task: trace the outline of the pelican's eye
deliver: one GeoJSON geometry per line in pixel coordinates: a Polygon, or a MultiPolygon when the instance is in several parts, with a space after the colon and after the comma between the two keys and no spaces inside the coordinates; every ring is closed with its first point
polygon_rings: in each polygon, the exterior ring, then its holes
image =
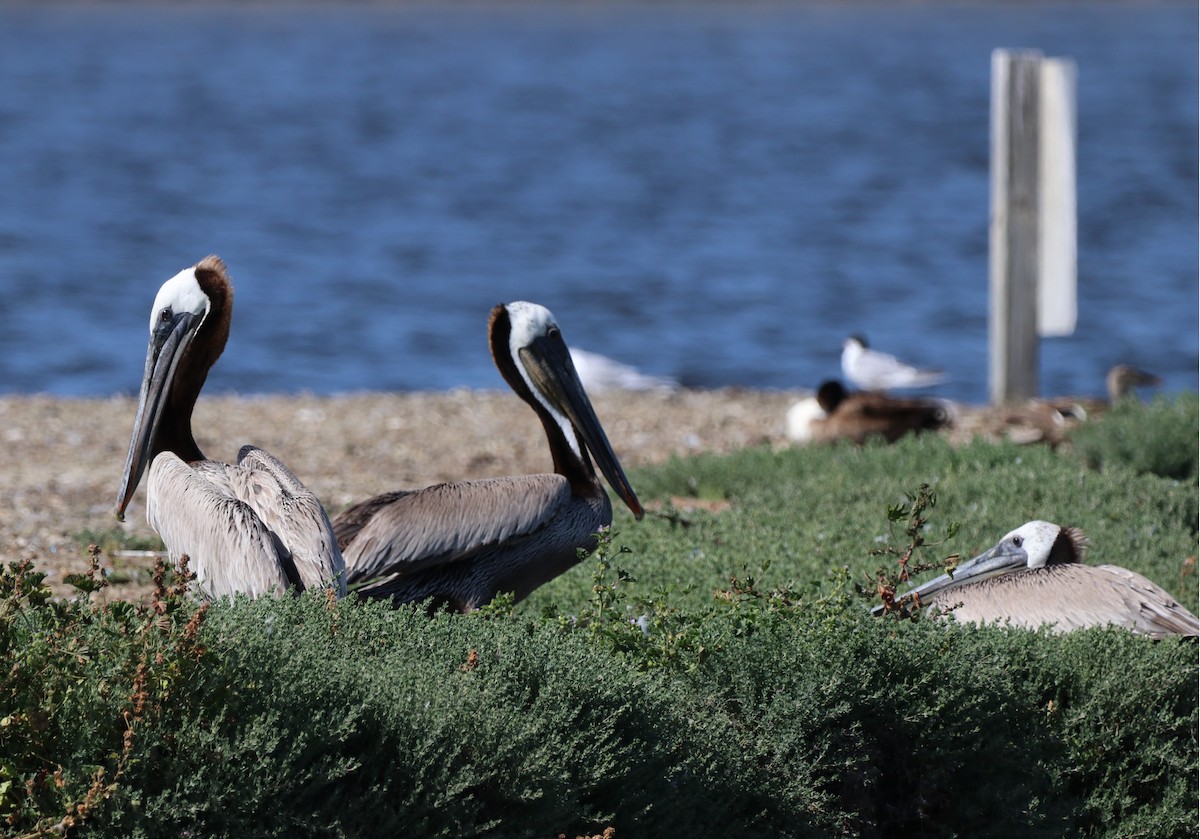
{"type": "Polygon", "coordinates": [[[165,307],[160,313],[159,320],[163,323],[167,323],[171,321],[173,314],[171,307],[165,307]]]}
{"type": "Polygon", "coordinates": [[[556,338],[560,337],[560,331],[557,325],[551,325],[548,329],[547,333],[548,337],[552,338],[556,338]]]}
{"type": "Polygon", "coordinates": [[[1020,548],[1023,543],[1023,537],[1019,536],[1015,536],[1011,539],[1014,546],[1020,548]]]}

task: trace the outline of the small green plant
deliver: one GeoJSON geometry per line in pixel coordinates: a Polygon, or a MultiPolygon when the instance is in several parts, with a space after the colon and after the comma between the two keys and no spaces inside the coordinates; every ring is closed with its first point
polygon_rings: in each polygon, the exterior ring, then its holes
{"type": "Polygon", "coordinates": [[[587,607],[574,619],[557,616],[560,625],[581,628],[603,647],[617,651],[641,670],[669,667],[692,669],[698,666],[710,652],[699,636],[697,622],[671,603],[675,591],[664,589],[647,598],[634,596],[636,580],[628,571],[614,563],[614,555],[632,553],[626,545],[614,546],[615,533],[607,526],[597,531],[591,592],[587,607]]]}
{"type": "MultiPolygon", "coordinates": [[[[595,631],[604,632],[620,616],[616,616],[617,608],[624,598],[624,586],[635,581],[632,575],[619,566],[614,567],[612,560],[614,532],[608,527],[601,527],[595,535],[597,546],[595,552],[595,563],[592,578],[592,593],[588,610],[580,617],[595,631]]],[[[615,549],[619,555],[632,552],[623,545],[615,549]]],[[[579,551],[582,559],[587,555],[585,549],[579,551]]]]}
{"type": "Polygon", "coordinates": [[[477,609],[469,613],[476,618],[485,620],[509,618],[513,615],[515,607],[515,598],[513,592],[501,592],[477,609]]]}
{"type": "Polygon", "coordinates": [[[770,562],[766,562],[756,573],[752,574],[743,565],[742,576],[731,575],[729,587],[714,591],[714,597],[717,601],[731,604],[736,608],[744,604],[755,604],[774,611],[785,611],[799,608],[804,602],[799,593],[795,591],[791,584],[766,590],[760,587],[770,567],[770,562]]]}
{"type": "Polygon", "coordinates": [[[890,524],[903,524],[907,544],[900,548],[890,545],[869,551],[870,557],[889,556],[896,558],[896,567],[878,567],[867,585],[855,587],[859,594],[871,599],[877,598],[882,602],[884,614],[893,614],[900,618],[911,618],[917,615],[921,607],[919,597],[897,597],[898,588],[908,583],[911,577],[933,569],[946,570],[954,567],[960,558],[959,554],[953,554],[939,561],[929,562],[917,557],[918,552],[937,547],[954,538],[958,530],[957,522],[947,526],[944,537],[932,542],[926,539],[925,532],[930,517],[926,514],[937,505],[937,495],[927,483],[921,483],[915,493],[905,493],[907,502],[887,506],[887,517],[890,524]]]}

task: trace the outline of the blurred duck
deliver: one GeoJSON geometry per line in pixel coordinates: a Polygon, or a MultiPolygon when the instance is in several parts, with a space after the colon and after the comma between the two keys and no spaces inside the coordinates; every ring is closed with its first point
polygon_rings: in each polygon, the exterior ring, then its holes
{"type": "Polygon", "coordinates": [[[632,367],[602,355],[571,346],[570,353],[577,374],[585,390],[594,393],[608,390],[661,391],[676,390],[680,384],[672,378],[645,374],[632,367]]]}
{"type": "Polygon", "coordinates": [[[1157,376],[1128,364],[1121,364],[1111,368],[1106,377],[1106,388],[1109,401],[1114,404],[1127,397],[1136,397],[1136,386],[1159,386],[1163,381],[1157,376]]]}
{"type": "Polygon", "coordinates": [[[1109,399],[1064,397],[1030,399],[1023,403],[1001,407],[988,421],[996,427],[979,429],[1021,444],[1036,443],[1047,443],[1053,446],[1065,440],[1071,429],[1090,419],[1099,416],[1120,400],[1137,398],[1136,388],[1140,386],[1155,386],[1161,384],[1159,377],[1130,365],[1123,364],[1112,367],[1106,375],[1106,388],[1109,399]]]}
{"type": "Polygon", "coordinates": [[[223,261],[211,255],[162,284],[150,313],[150,337],[142,385],[116,510],[121,520],[143,474],[148,470],[147,520],[164,541],[173,562],[187,554],[200,589],[211,598],[242,593],[252,597],[283,594],[289,588],[331,587],[339,596],[345,593],[343,561],[329,521],[318,499],[275,457],[253,446],[242,447],[236,465],[207,460],[196,445],[191,426],[192,412],[207,375],[226,345],[231,322],[233,290],[223,261]]]}
{"type": "Polygon", "coordinates": [[[920,369],[899,360],[895,356],[870,349],[864,336],[854,335],[844,340],[841,361],[843,376],[853,385],[861,389],[880,391],[923,387],[937,384],[945,380],[945,374],[938,370],[920,369]]]}
{"type": "Polygon", "coordinates": [[[340,514],[333,524],[345,556],[348,581],[360,595],[405,603],[432,599],[433,606],[470,612],[507,591],[519,601],[541,585],[578,564],[581,550],[589,552],[596,548],[595,532],[612,522],[612,504],[593,467],[592,457],[621,499],[640,520],[644,511],[620,466],[576,372],[557,323],[548,308],[524,301],[495,306],[489,321],[489,338],[493,359],[508,384],[537,414],[545,430],[555,473],[447,483],[416,490],[400,490],[365,500],[340,514]]]}
{"type": "Polygon", "coordinates": [[[874,392],[849,393],[841,383],[833,380],[822,383],[816,394],[792,405],[787,414],[787,435],[794,443],[827,442],[844,439],[860,444],[872,436],[880,436],[892,443],[906,434],[940,429],[953,422],[954,410],[950,403],[942,400],[897,398],[874,392]]]}
{"type": "MultiPolygon", "coordinates": [[[[946,574],[906,592],[905,597],[917,596],[920,604],[954,614],[958,621],[984,624],[1000,621],[1031,630],[1050,624],[1055,632],[1110,625],[1157,638],[1173,635],[1200,636],[1200,620],[1158,586],[1136,572],[1112,565],[1090,566],[1082,564],[1087,544],[1080,530],[1042,521],[1031,521],[1005,535],[997,545],[946,574]]],[[[876,615],[884,612],[884,605],[872,610],[876,615]]]]}

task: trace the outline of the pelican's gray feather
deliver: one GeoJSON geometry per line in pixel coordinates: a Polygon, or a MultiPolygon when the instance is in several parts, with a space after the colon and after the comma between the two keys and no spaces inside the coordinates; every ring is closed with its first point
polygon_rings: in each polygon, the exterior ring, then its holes
{"type": "Polygon", "coordinates": [[[149,471],[147,489],[147,518],[167,547],[173,562],[186,553],[202,591],[214,598],[241,592],[254,597],[283,594],[290,585],[300,585],[288,551],[248,504],[234,496],[228,471],[235,468],[223,463],[203,461],[191,467],[171,452],[163,452],[155,458],[149,471]]]}
{"type": "Polygon", "coordinates": [[[388,574],[410,574],[428,567],[459,561],[488,547],[537,532],[553,521],[573,499],[568,481],[558,474],[537,474],[434,485],[418,491],[393,493],[351,508],[337,517],[337,538],[345,545],[346,561],[350,584],[388,574]],[[365,522],[360,520],[360,507],[374,503],[375,511],[365,522]]]}
{"type": "Polygon", "coordinates": [[[234,492],[239,499],[250,505],[262,521],[289,550],[297,573],[304,589],[333,584],[339,596],[344,595],[346,586],[343,557],[335,539],[332,526],[319,500],[284,464],[272,455],[254,446],[246,445],[239,450],[238,468],[229,470],[236,479],[232,481],[234,492]]]}

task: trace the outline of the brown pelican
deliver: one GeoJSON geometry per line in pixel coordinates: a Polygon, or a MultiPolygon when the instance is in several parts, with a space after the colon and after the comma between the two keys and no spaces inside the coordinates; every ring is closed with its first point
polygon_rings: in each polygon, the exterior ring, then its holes
{"type": "Polygon", "coordinates": [[[940,370],[920,369],[899,360],[895,356],[870,349],[864,336],[854,335],[844,340],[841,361],[842,374],[854,385],[864,390],[885,390],[923,387],[940,383],[946,378],[940,370]]]}
{"type": "Polygon", "coordinates": [[[578,550],[595,548],[594,532],[612,522],[612,505],[592,466],[589,453],[620,497],[640,520],[644,512],[616,458],[577,375],[557,323],[547,308],[526,301],[496,306],[490,315],[489,338],[493,359],[508,384],[536,412],[546,431],[555,473],[440,484],[419,490],[391,492],[359,503],[335,518],[334,529],[346,559],[348,581],[364,596],[385,597],[399,603],[433,599],[434,605],[466,611],[479,607],[501,592],[511,592],[517,600],[579,563],[578,550]]]}
{"type": "Polygon", "coordinates": [[[1200,621],[1165,591],[1138,573],[1113,565],[1090,566],[1081,564],[1087,543],[1079,529],[1066,528],[1044,521],[1031,521],[1010,532],[993,548],[907,593],[919,597],[919,602],[954,614],[958,620],[979,623],[999,621],[1030,629],[1050,624],[1057,633],[1088,627],[1114,625],[1157,638],[1172,635],[1200,636],[1200,621]]]}
{"type": "Polygon", "coordinates": [[[193,437],[190,419],[208,372],[225,348],[230,326],[233,292],[223,261],[211,255],[165,282],[156,296],[150,318],[150,337],[145,370],[116,512],[121,520],[143,473],[149,465],[146,518],[164,542],[173,561],[186,554],[202,591],[213,598],[242,592],[253,597],[321,586],[333,586],[339,595],[345,593],[344,564],[329,521],[318,499],[276,458],[250,445],[240,449],[237,465],[205,460],[193,437]]]}
{"type": "Polygon", "coordinates": [[[953,410],[951,404],[942,400],[897,398],[874,392],[849,393],[839,381],[825,381],[814,396],[797,402],[789,409],[787,417],[787,435],[795,442],[828,442],[841,439],[848,439],[860,444],[872,436],[881,436],[891,443],[908,433],[940,429],[953,421],[953,410]]]}

